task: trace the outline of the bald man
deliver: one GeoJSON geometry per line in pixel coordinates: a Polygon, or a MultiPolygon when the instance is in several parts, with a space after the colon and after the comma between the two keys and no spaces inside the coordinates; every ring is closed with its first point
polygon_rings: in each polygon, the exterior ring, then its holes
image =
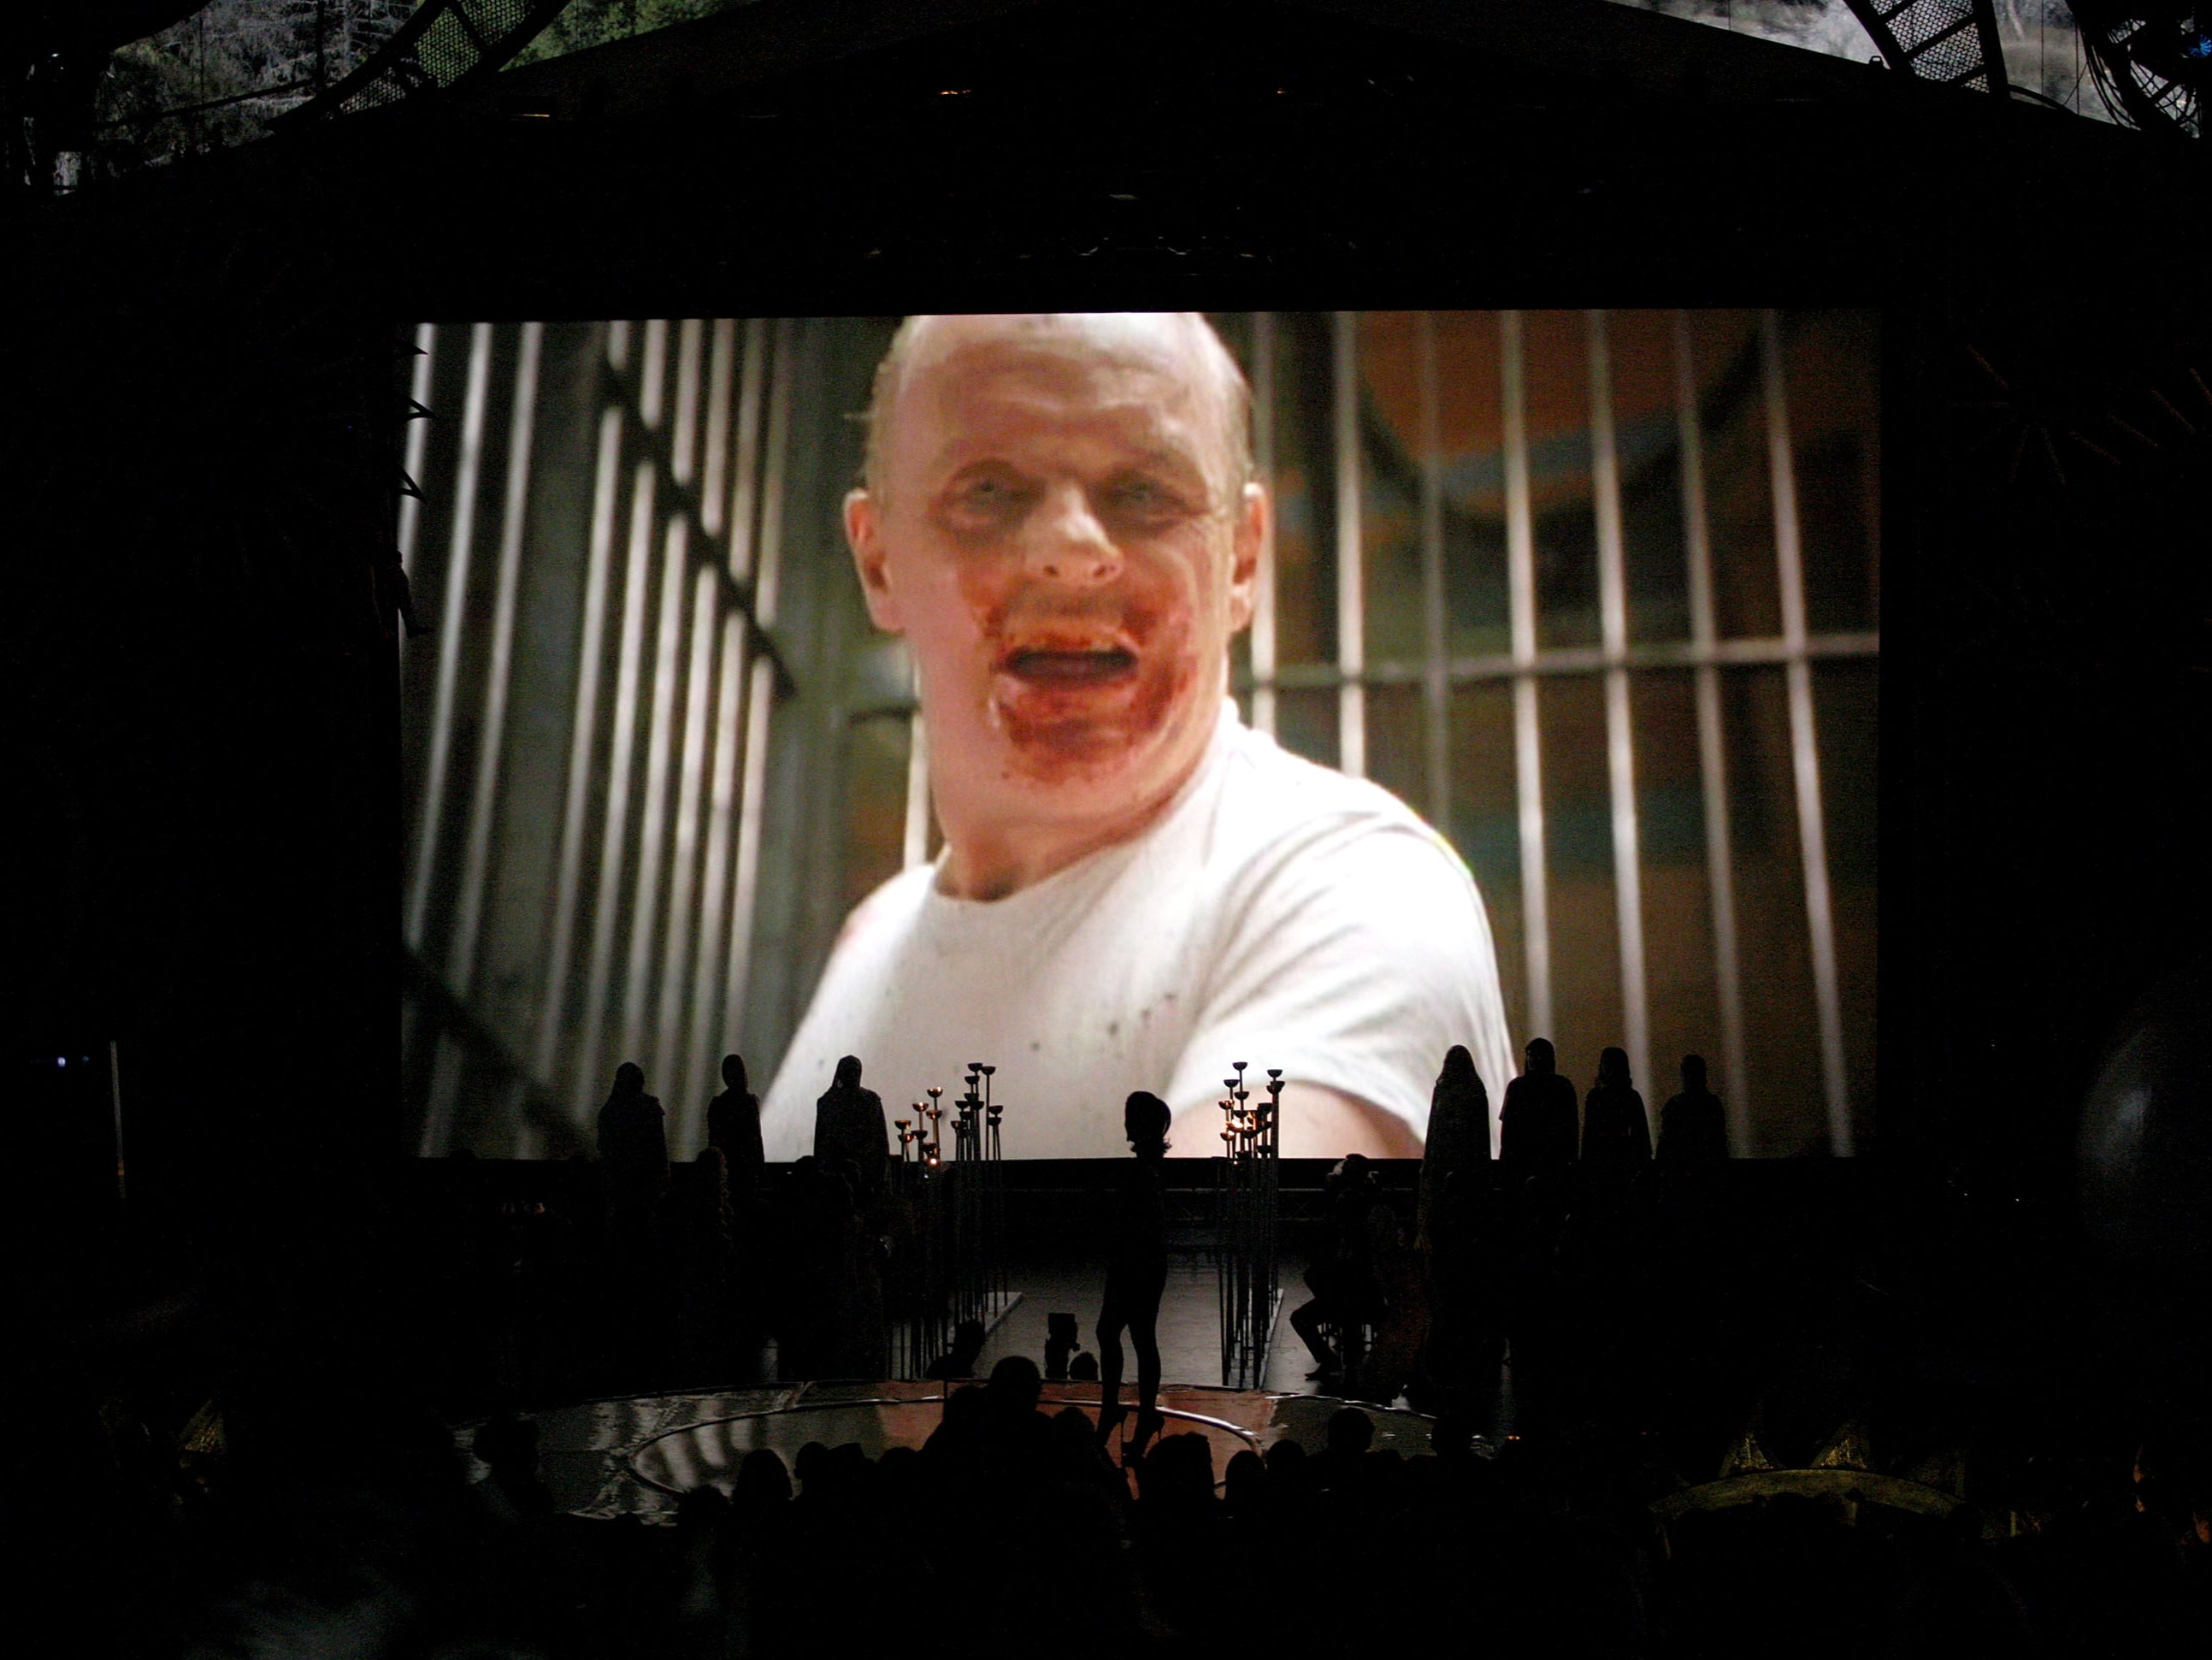
{"type": "Polygon", "coordinates": [[[1250,471],[1248,390],[1232,357],[1198,313],[910,317],[877,373],[864,484],[847,498],[844,526],[872,621],[907,641],[915,665],[942,854],[883,885],[848,917],[763,1113],[770,1158],[802,1152],[813,1098],[839,1056],[854,1053],[901,1100],[939,1085],[957,1094],[969,1061],[994,1063],[1009,1157],[1114,1157],[1122,1146],[1122,1104],[1133,1090],[1160,1093],[1174,1110],[1178,1154],[1218,1152],[1217,1102],[1234,1061],[1283,1069],[1285,1156],[1417,1156],[1433,1076],[1448,1048],[1467,1044],[1495,1101],[1511,1067],[1487,915],[1469,873],[1449,846],[1387,791],[1291,756],[1243,725],[1228,696],[1230,641],[1249,621],[1271,502],[1250,471]]]}

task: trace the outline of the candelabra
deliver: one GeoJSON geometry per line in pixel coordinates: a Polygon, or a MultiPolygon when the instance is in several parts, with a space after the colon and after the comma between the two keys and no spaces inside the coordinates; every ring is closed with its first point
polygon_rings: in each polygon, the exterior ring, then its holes
{"type": "Polygon", "coordinates": [[[994,1067],[977,1062],[968,1067],[965,1092],[947,1104],[941,1086],[927,1090],[927,1104],[914,1103],[914,1120],[896,1120],[900,1148],[899,1176],[915,1220],[905,1280],[909,1291],[899,1343],[901,1365],[907,1376],[920,1377],[948,1349],[958,1323],[974,1318],[988,1326],[1011,1302],[1004,1249],[1005,1211],[1001,1145],[1003,1104],[991,1097],[994,1067]],[[949,1152],[944,1140],[945,1118],[950,1113],[951,1140],[949,1152]]]}
{"type": "Polygon", "coordinates": [[[1263,1099],[1256,1099],[1245,1083],[1248,1062],[1232,1061],[1235,1076],[1224,1079],[1222,1152],[1217,1171],[1217,1280],[1221,1340],[1222,1381],[1226,1387],[1256,1387],[1264,1375],[1267,1347],[1280,1298],[1277,1264],[1281,1069],[1269,1068],[1263,1099]]]}

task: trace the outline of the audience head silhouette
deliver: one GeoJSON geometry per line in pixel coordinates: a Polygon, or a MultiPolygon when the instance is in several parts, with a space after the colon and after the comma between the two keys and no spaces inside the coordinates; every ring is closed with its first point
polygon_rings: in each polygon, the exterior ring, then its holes
{"type": "Polygon", "coordinates": [[[1165,1137],[1173,1114],[1163,1099],[1146,1091],[1136,1091],[1127,1096],[1124,1113],[1125,1133],[1133,1150],[1140,1156],[1157,1156],[1164,1152],[1168,1145],[1165,1137]]]}
{"type": "Polygon", "coordinates": [[[1036,1363],[1024,1355],[1006,1355],[994,1365],[985,1386],[985,1396],[994,1413],[1018,1416],[1034,1409],[1042,1395],[1042,1377],[1036,1363]]]}
{"type": "Polygon", "coordinates": [[[745,1067],[742,1057],[734,1053],[724,1055],[720,1064],[720,1075],[726,1088],[734,1093],[744,1094],[747,1091],[748,1079],[745,1067]]]}
{"type": "Polygon", "coordinates": [[[1600,1087],[1626,1088],[1632,1085],[1626,1050],[1619,1047],[1607,1047],[1601,1051],[1597,1071],[1596,1085],[1600,1087]]]}
{"type": "Polygon", "coordinates": [[[835,1073],[835,1083],[838,1088],[848,1090],[858,1089],[862,1075],[862,1063],[857,1056],[845,1055],[837,1062],[835,1073]]]}
{"type": "Polygon", "coordinates": [[[645,1088],[645,1077],[641,1068],[635,1062],[623,1062],[617,1067],[614,1081],[614,1093],[617,1098],[627,1099],[642,1095],[645,1088]]]}
{"type": "Polygon", "coordinates": [[[1556,1059],[1554,1047],[1547,1038],[1532,1038],[1524,1049],[1528,1073],[1539,1076],[1548,1075],[1556,1071],[1556,1059]]]}
{"type": "Polygon", "coordinates": [[[1474,1088],[1479,1091],[1483,1086],[1470,1051],[1463,1045],[1454,1044],[1447,1052],[1437,1082],[1439,1090],[1448,1086],[1456,1089],[1474,1088]]]}
{"type": "Polygon", "coordinates": [[[1707,1064],[1703,1056],[1692,1054],[1683,1056],[1680,1065],[1680,1074],[1684,1090],[1691,1093],[1703,1093],[1707,1088],[1707,1064]]]}

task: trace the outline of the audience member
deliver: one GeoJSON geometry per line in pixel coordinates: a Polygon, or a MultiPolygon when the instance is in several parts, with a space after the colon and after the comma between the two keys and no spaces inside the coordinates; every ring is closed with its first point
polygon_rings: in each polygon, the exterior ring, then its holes
{"type": "Polygon", "coordinates": [[[1548,1039],[1533,1038],[1524,1050],[1526,1070],[1508,1085],[1500,1112],[1500,1161],[1507,1166],[1522,1173],[1570,1165],[1576,1162],[1578,1148],[1578,1115],[1576,1092],[1571,1080],[1557,1072],[1555,1051],[1548,1039]]]}
{"type": "Polygon", "coordinates": [[[1607,1047],[1601,1053],[1595,1082],[1585,1099],[1581,1141],[1581,1161],[1593,1169],[1613,1170],[1638,1166],[1652,1158],[1652,1146],[1644,1098],[1633,1086],[1626,1052],[1619,1047],[1607,1047]]]}
{"type": "Polygon", "coordinates": [[[1729,1155],[1726,1125],[1722,1103],[1707,1087],[1707,1064],[1700,1055],[1688,1055],[1680,1062],[1682,1089],[1662,1107],[1657,1160],[1672,1167],[1723,1162],[1729,1155]]]}
{"type": "Polygon", "coordinates": [[[848,1055],[838,1061],[831,1088],[817,1100],[813,1156],[823,1164],[849,1163],[860,1178],[859,1197],[865,1205],[881,1193],[888,1152],[888,1128],[883,1104],[876,1092],[861,1086],[862,1064],[858,1057],[848,1055]]]}
{"type": "Polygon", "coordinates": [[[1425,1250],[1434,1248],[1433,1232],[1437,1201],[1446,1183],[1471,1169],[1486,1168],[1492,1158],[1492,1124],[1487,1094],[1469,1049],[1456,1044],[1448,1051],[1434,1088],[1421,1164],[1416,1245],[1425,1250]]]}
{"type": "Polygon", "coordinates": [[[725,1055],[720,1067],[725,1089],[712,1098],[708,1108],[708,1145],[720,1151],[727,1162],[729,1180],[734,1203],[748,1205],[757,1189],[765,1167],[757,1098],[749,1091],[745,1066],[739,1055],[725,1055]]]}

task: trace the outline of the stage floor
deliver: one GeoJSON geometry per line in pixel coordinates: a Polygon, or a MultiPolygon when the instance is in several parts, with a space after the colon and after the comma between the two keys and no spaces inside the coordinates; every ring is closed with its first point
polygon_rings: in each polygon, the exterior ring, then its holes
{"type": "MultiPolygon", "coordinates": [[[[857,1443],[872,1457],[892,1445],[920,1447],[941,1419],[945,1384],[866,1379],[710,1388],[586,1402],[534,1412],[543,1477],[561,1511],[581,1517],[672,1522],[678,1493],[704,1484],[727,1487],[745,1452],[769,1446],[789,1462],[806,1443],[857,1443]]],[[[1304,1295],[1301,1280],[1285,1266],[1283,1301],[1258,1387],[1222,1388],[1216,1280],[1210,1262],[1187,1256],[1173,1260],[1159,1320],[1166,1433],[1200,1432],[1211,1443],[1217,1481],[1236,1451],[1291,1439],[1317,1451],[1340,1398],[1316,1394],[1304,1376],[1312,1361],[1288,1325],[1287,1312],[1304,1295]]],[[[977,1370],[983,1375],[1003,1356],[1023,1353],[1042,1364],[1049,1313],[1074,1313],[1084,1348],[1091,1349],[1103,1276],[1092,1268],[1031,1264],[1012,1275],[1019,1298],[991,1332],[977,1370]]],[[[1429,1419],[1412,1412],[1361,1402],[1376,1423],[1375,1444],[1412,1455],[1429,1450],[1429,1419]]],[[[1073,1403],[1096,1417],[1097,1384],[1046,1383],[1045,1409],[1073,1403]]],[[[1130,1357],[1123,1397],[1133,1408],[1133,1361],[1130,1357]]],[[[458,1435],[465,1451],[472,1426],[458,1435]]]]}

